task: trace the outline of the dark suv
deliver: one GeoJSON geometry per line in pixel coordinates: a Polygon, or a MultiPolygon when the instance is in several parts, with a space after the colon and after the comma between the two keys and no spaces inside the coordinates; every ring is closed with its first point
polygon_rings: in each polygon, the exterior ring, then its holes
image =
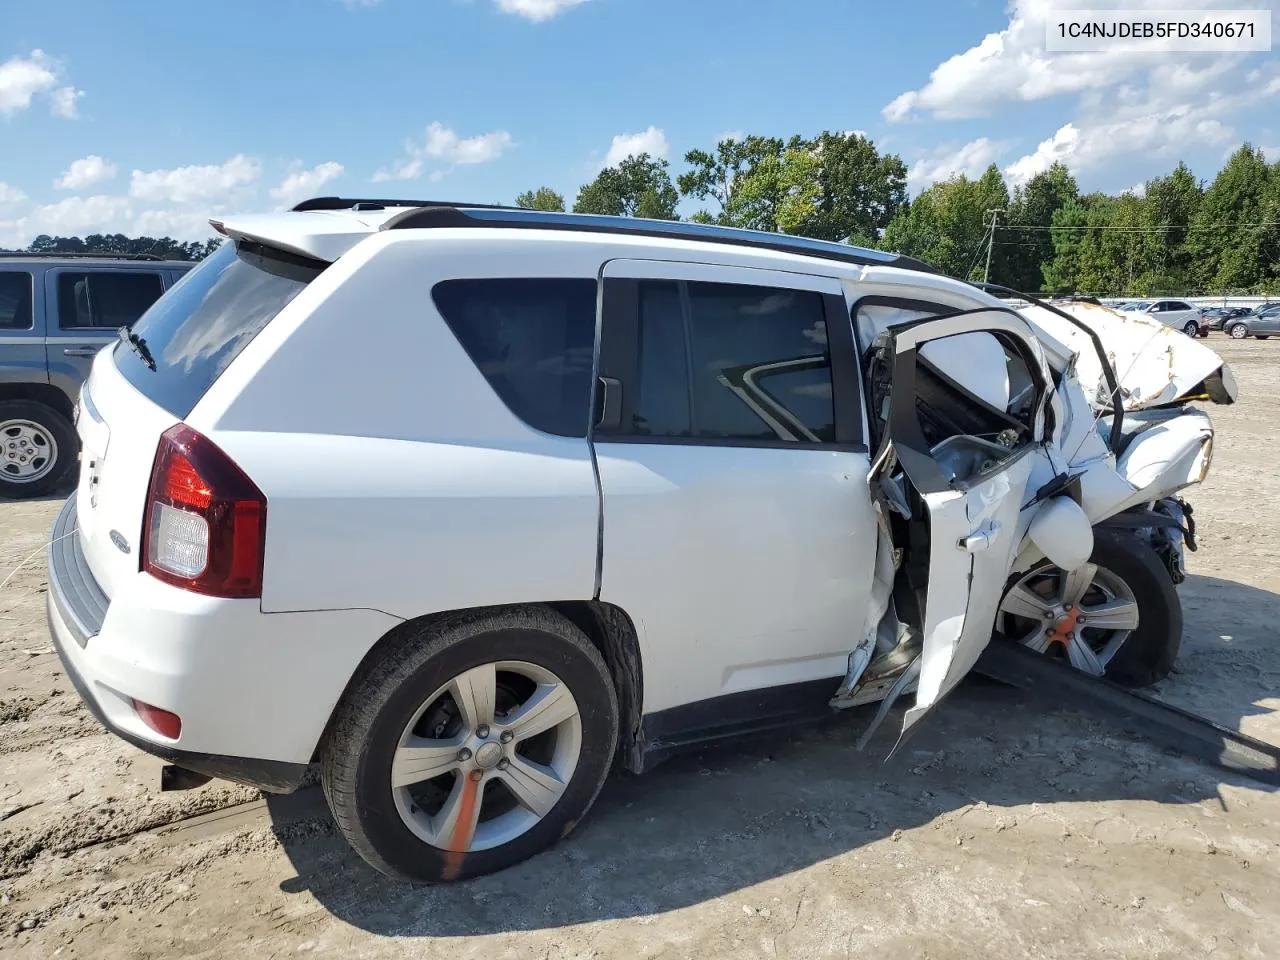
{"type": "Polygon", "coordinates": [[[130,326],[194,264],[156,258],[54,254],[0,254],[0,497],[21,498],[40,496],[57,488],[75,467],[79,443],[71,420],[79,389],[97,352],[117,337],[118,328],[130,326]]]}

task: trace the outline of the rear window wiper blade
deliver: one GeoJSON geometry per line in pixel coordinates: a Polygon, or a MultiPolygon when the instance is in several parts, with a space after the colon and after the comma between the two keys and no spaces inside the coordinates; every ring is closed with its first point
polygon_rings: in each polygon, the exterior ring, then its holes
{"type": "Polygon", "coordinates": [[[125,326],[121,326],[117,332],[119,339],[130,347],[140,358],[150,370],[155,371],[157,367],[155,360],[144,339],[140,337],[125,326]]]}

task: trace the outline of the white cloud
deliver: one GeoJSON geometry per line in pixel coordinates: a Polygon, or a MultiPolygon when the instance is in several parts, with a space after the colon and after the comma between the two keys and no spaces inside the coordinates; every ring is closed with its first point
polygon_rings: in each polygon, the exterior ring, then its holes
{"type": "Polygon", "coordinates": [[[637,133],[623,133],[613,137],[610,148],[601,164],[601,168],[615,166],[631,156],[638,156],[646,153],[652,158],[665,159],[669,153],[669,145],[662,129],[652,125],[645,130],[637,133]]]}
{"type": "Polygon", "coordinates": [[[97,155],[91,155],[75,160],[63,174],[53,182],[53,186],[59,189],[82,190],[91,185],[113,178],[117,172],[117,167],[97,155]]]}
{"type": "MultiPolygon", "coordinates": [[[[454,130],[434,121],[426,128],[424,140],[421,145],[411,142],[406,144],[406,157],[387,168],[379,169],[373,176],[373,182],[416,179],[420,176],[428,159],[439,161],[451,166],[480,164],[497,160],[515,144],[510,132],[499,130],[468,137],[461,137],[454,130]]],[[[433,182],[444,175],[444,171],[436,170],[432,175],[433,182]]]]}
{"type": "Polygon", "coordinates": [[[128,225],[126,221],[132,211],[130,201],[127,197],[102,195],[85,197],[73,196],[55,203],[37,206],[22,217],[10,220],[0,220],[0,246],[24,247],[38,234],[63,235],[85,235],[97,232],[124,232],[128,225]]]}
{"type": "Polygon", "coordinates": [[[24,202],[27,198],[25,193],[19,189],[10,185],[0,181],[0,212],[15,207],[24,202]]]}
{"type": "Polygon", "coordinates": [[[51,113],[62,118],[74,118],[76,114],[76,99],[83,94],[72,86],[58,86],[64,75],[61,65],[42,50],[34,49],[27,57],[15,56],[0,64],[0,117],[8,116],[30,107],[37,96],[49,97],[51,113]]]}
{"type": "Polygon", "coordinates": [[[262,171],[257,161],[240,154],[219,165],[194,165],[170,169],[162,169],[146,172],[134,169],[131,176],[129,195],[145,201],[183,203],[195,201],[206,201],[222,197],[238,187],[243,187],[256,181],[262,171]]]}
{"type": "Polygon", "coordinates": [[[969,142],[956,149],[940,148],[916,160],[908,170],[908,187],[911,193],[917,193],[933,183],[949,179],[959,174],[972,178],[979,178],[1003,148],[1002,144],[983,137],[969,142]]]}
{"type": "Polygon", "coordinates": [[[279,186],[272,188],[269,192],[272,197],[287,205],[291,205],[309,196],[315,195],[319,188],[345,173],[343,165],[334,161],[329,161],[308,169],[301,169],[301,163],[295,164],[295,169],[289,173],[279,186]]]}
{"type": "MultiPolygon", "coordinates": [[[[1275,163],[1280,162],[1280,145],[1274,145],[1272,146],[1263,146],[1259,148],[1262,152],[1266,160],[1270,163],[1275,163]]],[[[2,185],[0,185],[0,197],[3,197],[3,192],[2,185]]]]}
{"type": "Polygon", "coordinates": [[[567,10],[586,2],[586,0],[495,0],[497,6],[502,12],[517,15],[534,22],[541,22],[550,19],[567,10]]]}
{"type": "Polygon", "coordinates": [[[65,119],[76,119],[78,115],[78,99],[83,96],[83,92],[71,86],[65,86],[57,89],[51,94],[51,111],[53,115],[65,119]]]}
{"type": "Polygon", "coordinates": [[[1140,198],[1145,196],[1146,190],[1146,183],[1142,182],[1134,185],[1120,192],[1123,194],[1128,194],[1140,198]]]}
{"type": "Polygon", "coordinates": [[[1080,131],[1072,123],[1066,123],[1049,138],[1041,142],[1033,152],[1022,157],[1010,164],[1004,171],[1007,180],[1014,186],[1023,185],[1034,176],[1047,170],[1056,162],[1063,162],[1070,166],[1074,166],[1074,159],[1080,148],[1080,131]]]}
{"type": "MultiPolygon", "coordinates": [[[[1052,3],[1047,0],[1011,0],[1009,24],[1000,32],[988,34],[980,43],[938,64],[923,87],[902,93],[881,110],[885,118],[894,123],[920,114],[942,119],[968,118],[988,114],[1005,102],[1036,101],[1055,96],[1105,88],[1162,64],[1167,69],[1171,61],[1153,55],[1177,40],[1154,41],[1151,56],[1120,50],[1080,53],[1049,53],[1045,51],[1046,22],[1065,8],[1097,6],[1094,0],[1070,0],[1052,3]]],[[[1184,80],[1202,84],[1208,75],[1227,69],[1240,58],[1235,54],[1179,55],[1173,72],[1184,80]]],[[[1127,0],[1125,7],[1134,10],[1176,7],[1167,0],[1127,0]]],[[[1196,0],[1199,7],[1229,7],[1235,0],[1196,0]]]]}

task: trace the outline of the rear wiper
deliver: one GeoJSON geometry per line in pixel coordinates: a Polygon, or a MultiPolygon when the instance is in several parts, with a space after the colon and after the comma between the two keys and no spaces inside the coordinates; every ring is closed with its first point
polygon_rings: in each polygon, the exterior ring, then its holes
{"type": "Polygon", "coordinates": [[[133,333],[128,327],[122,326],[117,331],[119,339],[126,344],[130,346],[151,371],[155,371],[157,367],[155,360],[144,339],[133,333]]]}

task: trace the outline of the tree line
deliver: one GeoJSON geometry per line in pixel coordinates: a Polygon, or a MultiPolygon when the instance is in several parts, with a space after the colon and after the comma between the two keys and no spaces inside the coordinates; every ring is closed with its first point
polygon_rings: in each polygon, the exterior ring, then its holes
{"type": "Polygon", "coordinates": [[[183,242],[167,237],[130,237],[118,234],[92,234],[82,238],[78,236],[52,236],[44,234],[37,236],[23,252],[50,254],[91,254],[137,256],[155,256],[162,259],[186,261],[199,261],[218,247],[222,238],[212,238],[208,240],[183,242]]]}
{"type": "MultiPolygon", "coordinates": [[[[752,136],[724,139],[712,150],[693,149],[684,155],[685,170],[673,178],[669,161],[642,153],[603,170],[577,193],[572,212],[677,220],[682,198],[702,204],[691,221],[771,231],[880,248],[923,259],[949,275],[998,283],[1026,292],[1135,296],[1275,292],[1280,285],[1280,162],[1268,164],[1261,150],[1245,143],[1208,182],[1197,179],[1183,162],[1135,190],[1113,195],[1100,192],[1081,193],[1071,169],[1059,162],[1012,189],[994,163],[977,179],[960,174],[932,185],[913,199],[907,198],[907,168],[899,156],[879,153],[871,140],[859,134],[824,132],[813,139],[752,136]]],[[[566,211],[565,197],[545,186],[518,195],[516,205],[527,209],[566,211]]]]}

